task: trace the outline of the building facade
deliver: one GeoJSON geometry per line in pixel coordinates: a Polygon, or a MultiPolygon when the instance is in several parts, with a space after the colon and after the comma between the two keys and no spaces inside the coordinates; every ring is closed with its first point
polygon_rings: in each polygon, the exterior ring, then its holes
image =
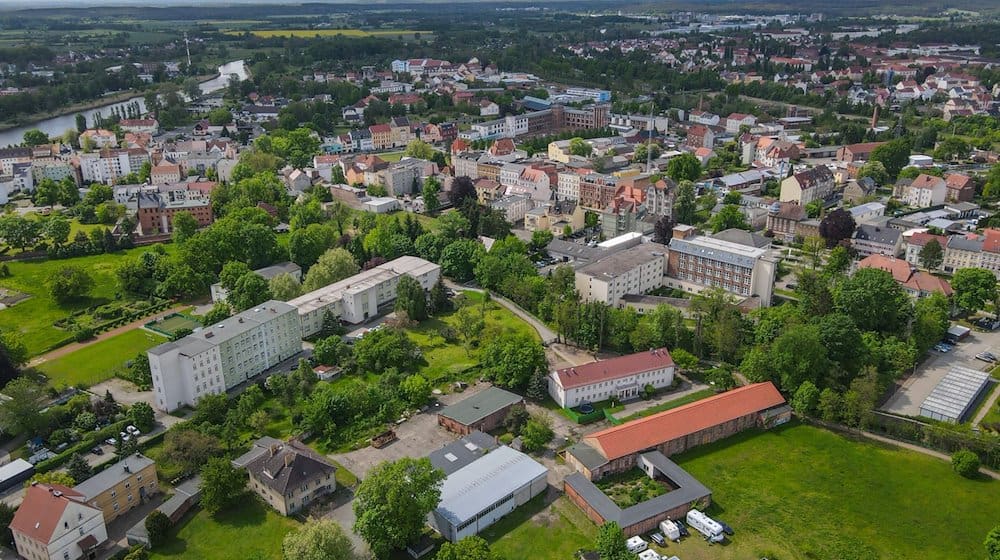
{"type": "Polygon", "coordinates": [[[311,504],[336,490],[336,467],[326,459],[297,441],[281,442],[268,438],[265,442],[258,441],[249,453],[234,461],[234,465],[246,468],[249,479],[248,488],[281,514],[286,516],[294,514],[311,504]]]}
{"type": "Polygon", "coordinates": [[[94,475],[77,485],[74,490],[79,493],[87,504],[102,511],[105,523],[109,523],[141,504],[160,492],[155,462],[147,457],[137,453],[128,456],[94,475]]]}
{"type": "Polygon", "coordinates": [[[73,560],[96,557],[97,549],[109,540],[102,510],[86,504],[82,495],[72,489],[61,485],[36,483],[29,486],[21,503],[15,514],[10,526],[18,556],[27,560],[73,560]]]}
{"type": "Polygon", "coordinates": [[[617,252],[582,267],[575,272],[575,287],[584,302],[600,302],[608,305],[619,306],[620,299],[627,294],[643,294],[663,285],[663,278],[666,264],[667,246],[655,243],[646,243],[623,251],[617,252]]]}
{"type": "Polygon", "coordinates": [[[769,306],[771,301],[777,262],[768,255],[767,249],[745,245],[698,234],[696,229],[690,226],[681,225],[674,228],[664,285],[668,287],[694,293],[709,287],[717,287],[741,297],[759,296],[761,306],[769,306]]]}
{"type": "Polygon", "coordinates": [[[621,401],[639,398],[647,385],[658,389],[670,386],[674,379],[675,365],[667,349],[660,348],[557,370],[550,373],[548,381],[548,391],[553,400],[563,408],[572,408],[584,403],[594,403],[610,399],[621,401]]]}

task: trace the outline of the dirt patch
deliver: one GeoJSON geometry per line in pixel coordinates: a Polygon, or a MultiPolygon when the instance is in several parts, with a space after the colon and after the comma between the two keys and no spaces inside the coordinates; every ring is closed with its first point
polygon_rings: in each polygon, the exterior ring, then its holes
{"type": "Polygon", "coordinates": [[[29,294],[5,288],[0,288],[0,303],[5,307],[10,307],[20,302],[33,297],[29,294]]]}

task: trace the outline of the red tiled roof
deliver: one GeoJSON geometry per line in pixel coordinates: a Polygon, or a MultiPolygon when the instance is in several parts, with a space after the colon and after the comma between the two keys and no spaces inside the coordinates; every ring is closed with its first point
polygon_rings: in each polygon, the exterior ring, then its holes
{"type": "Polygon", "coordinates": [[[912,270],[909,263],[904,260],[879,254],[873,254],[861,260],[858,264],[858,269],[871,268],[879,269],[890,273],[897,283],[906,283],[910,278],[912,274],[912,270]]]}
{"type": "Polygon", "coordinates": [[[369,131],[373,134],[379,133],[382,134],[387,134],[391,133],[391,127],[387,124],[377,124],[369,126],[369,131]]]}
{"type": "Polygon", "coordinates": [[[957,189],[972,188],[972,178],[967,175],[959,173],[951,173],[946,178],[946,183],[948,188],[953,189],[957,189]]]}
{"type": "Polygon", "coordinates": [[[912,290],[926,293],[939,292],[946,296],[952,296],[953,290],[949,282],[943,279],[922,271],[915,271],[909,280],[903,283],[904,286],[912,290]]]}
{"type": "Polygon", "coordinates": [[[933,189],[945,183],[944,179],[934,176],[926,174],[919,174],[913,181],[910,186],[910,188],[919,189],[933,189]]]}
{"type": "Polygon", "coordinates": [[[947,246],[947,238],[940,235],[936,235],[925,232],[919,232],[912,234],[907,242],[910,245],[924,247],[930,240],[937,240],[942,249],[947,246]]]}
{"type": "Polygon", "coordinates": [[[713,427],[746,415],[762,411],[784,404],[785,400],[770,381],[745,386],[673,409],[600,431],[585,437],[585,442],[596,449],[608,460],[613,460],[654,447],[660,444],[713,427]]]}
{"type": "Polygon", "coordinates": [[[1000,230],[991,228],[984,231],[983,251],[994,253],[1000,253],[1000,230]]]}
{"type": "Polygon", "coordinates": [[[674,365],[672,358],[666,348],[636,353],[558,370],[554,373],[565,390],[602,381],[625,377],[674,365]]]}
{"type": "Polygon", "coordinates": [[[69,501],[73,499],[82,504],[83,495],[68,487],[57,484],[39,484],[31,485],[27,490],[22,502],[9,526],[13,530],[22,534],[33,540],[45,543],[49,542],[69,501]]]}

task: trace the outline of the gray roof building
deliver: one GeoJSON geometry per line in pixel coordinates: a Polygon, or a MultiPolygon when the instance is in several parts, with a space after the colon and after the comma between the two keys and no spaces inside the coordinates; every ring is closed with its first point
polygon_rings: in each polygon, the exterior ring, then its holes
{"type": "Polygon", "coordinates": [[[431,453],[428,457],[433,467],[441,470],[449,475],[467,466],[498,447],[497,443],[492,436],[476,430],[449,444],[431,453]]]}
{"type": "Polygon", "coordinates": [[[990,377],[989,373],[960,366],[953,366],[946,376],[937,384],[920,406],[920,415],[933,419],[956,423],[961,421],[967,415],[990,382],[990,377]]]}
{"type": "Polygon", "coordinates": [[[318,478],[324,479],[336,471],[336,467],[304,445],[294,441],[276,446],[272,445],[246,465],[247,470],[255,480],[270,487],[281,495],[287,495],[291,489],[299,488],[309,484],[318,478]]]}
{"type": "Polygon", "coordinates": [[[138,473],[149,466],[155,464],[154,460],[137,453],[127,456],[117,463],[101,471],[74,487],[74,489],[84,495],[85,500],[90,500],[113,487],[134,473],[138,473]]]}
{"type": "Polygon", "coordinates": [[[439,412],[440,416],[451,419],[463,425],[470,426],[478,423],[498,411],[508,408],[513,405],[524,401],[523,397],[496,387],[490,387],[482,391],[445,408],[439,412]]]}

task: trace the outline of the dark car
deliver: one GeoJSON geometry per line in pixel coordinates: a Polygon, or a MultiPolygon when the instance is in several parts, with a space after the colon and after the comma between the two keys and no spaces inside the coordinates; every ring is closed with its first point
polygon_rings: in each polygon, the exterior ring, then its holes
{"type": "Polygon", "coordinates": [[[100,446],[96,446],[91,449],[91,453],[92,453],[96,455],[103,455],[103,450],[100,446]]]}
{"type": "Polygon", "coordinates": [[[677,527],[679,532],[682,537],[686,537],[690,536],[689,531],[685,523],[681,519],[673,520],[673,521],[677,527]]]}
{"type": "Polygon", "coordinates": [[[655,543],[660,546],[666,546],[666,540],[663,535],[657,532],[650,535],[650,539],[655,543]]]}
{"type": "Polygon", "coordinates": [[[731,526],[719,519],[714,519],[722,528],[724,533],[728,536],[734,535],[734,531],[731,526]]]}

